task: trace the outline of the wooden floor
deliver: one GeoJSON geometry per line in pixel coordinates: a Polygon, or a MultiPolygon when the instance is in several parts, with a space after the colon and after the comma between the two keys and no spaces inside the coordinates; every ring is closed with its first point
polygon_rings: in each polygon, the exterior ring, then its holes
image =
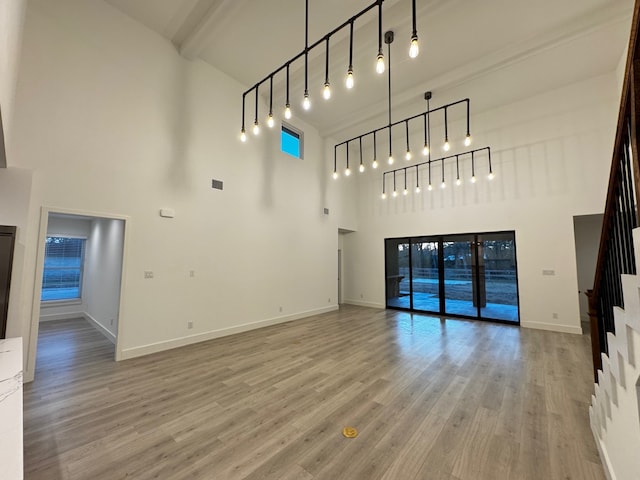
{"type": "Polygon", "coordinates": [[[118,363],[113,361],[113,346],[83,320],[48,322],[41,325],[35,383],[25,386],[25,476],[26,480],[87,479],[159,479],[396,480],[605,479],[587,418],[592,385],[588,338],[465,320],[446,320],[402,312],[344,306],[340,311],[118,363]],[[353,440],[342,437],[343,426],[356,426],[360,435],[353,440]]]}

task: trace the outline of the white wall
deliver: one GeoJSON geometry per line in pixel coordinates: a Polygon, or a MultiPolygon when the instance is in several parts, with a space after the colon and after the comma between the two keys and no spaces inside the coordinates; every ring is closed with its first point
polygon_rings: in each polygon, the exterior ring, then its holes
{"type": "MultiPolygon", "coordinates": [[[[2,114],[5,142],[10,144],[13,123],[14,101],[20,54],[20,50],[26,0],[1,0],[0,5],[0,107],[2,114]]],[[[1,168],[7,165],[0,165],[1,168]]]]}
{"type": "MultiPolygon", "coordinates": [[[[296,119],[292,123],[305,131],[305,159],[301,161],[279,152],[276,134],[265,132],[245,145],[238,141],[238,123],[243,87],[209,65],[180,58],[172,45],[100,1],[67,0],[54,2],[33,0],[28,7],[16,109],[14,158],[17,164],[33,171],[33,192],[28,221],[26,278],[21,301],[29,306],[37,286],[35,259],[41,206],[130,217],[125,250],[126,263],[118,341],[124,358],[247,328],[336,308],[337,222],[354,223],[339,211],[340,188],[331,185],[324,164],[326,145],[314,130],[296,119]],[[161,218],[157,211],[164,206],[176,209],[174,219],[161,218]],[[224,180],[224,191],[211,190],[211,178],[224,180]],[[144,279],[144,271],[153,271],[154,279],[144,279]],[[323,207],[330,207],[332,214],[323,215],[323,207]]],[[[27,330],[32,311],[28,309],[9,319],[10,328],[27,330]]],[[[26,378],[33,372],[35,344],[32,334],[26,378]]]]}
{"type": "MultiPolygon", "coordinates": [[[[380,200],[382,172],[365,174],[352,184],[359,194],[358,232],[344,237],[346,268],[346,302],[384,305],[384,238],[405,236],[511,230],[516,232],[521,322],[524,326],[580,333],[576,265],[573,232],[573,216],[603,211],[615,127],[618,101],[614,72],[484,112],[472,112],[474,147],[491,146],[495,178],[492,183],[486,180],[487,162],[476,162],[478,181],[475,185],[469,183],[470,165],[468,161],[460,163],[465,183],[459,187],[452,185],[455,174],[450,163],[446,170],[449,186],[445,191],[438,188],[440,172],[438,167],[434,177],[434,191],[395,199],[380,200]],[[555,276],[542,276],[542,269],[555,271],[555,276]]],[[[457,93],[477,89],[487,79],[479,78],[475,84],[461,86],[457,93]]],[[[461,126],[453,123],[449,131],[465,131],[461,126]]],[[[400,173],[397,188],[404,188],[403,178],[400,173]]],[[[442,102],[459,99],[451,93],[442,102]]],[[[424,172],[420,181],[424,188],[427,182],[424,172]]],[[[410,175],[409,185],[415,185],[415,177],[410,175]]],[[[499,89],[499,84],[491,84],[492,89],[499,89]]],[[[404,160],[397,160],[397,165],[401,167],[404,160]]],[[[499,74],[492,81],[500,81],[499,74]]]]}
{"type": "Polygon", "coordinates": [[[95,322],[104,333],[114,342],[117,335],[123,253],[124,231],[124,221],[112,219],[94,219],[91,223],[91,233],[86,246],[83,293],[83,299],[86,304],[85,312],[91,321],[95,322]]]}

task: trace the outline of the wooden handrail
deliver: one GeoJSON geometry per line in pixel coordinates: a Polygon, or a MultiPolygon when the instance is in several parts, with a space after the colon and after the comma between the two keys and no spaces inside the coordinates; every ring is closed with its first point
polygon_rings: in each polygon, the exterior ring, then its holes
{"type": "MultiPolygon", "coordinates": [[[[625,154],[624,149],[626,144],[630,146],[632,159],[633,181],[636,193],[640,195],[640,169],[638,144],[640,121],[640,38],[638,34],[640,17],[640,0],[636,0],[633,14],[622,90],[606,200],[593,289],[586,292],[589,299],[589,312],[595,381],[598,381],[597,371],[602,368],[601,352],[606,351],[606,329],[604,332],[603,314],[601,310],[602,286],[604,281],[611,280],[611,272],[608,278],[604,278],[606,267],[610,267],[611,259],[621,257],[612,257],[611,247],[614,243],[628,245],[627,251],[633,248],[629,240],[623,241],[614,233],[615,221],[620,225],[620,212],[617,211],[621,186],[621,159],[625,154]],[[630,124],[630,132],[626,130],[630,124]]],[[[637,207],[637,199],[631,199],[635,207],[636,224],[640,224],[640,219],[637,207]]]]}

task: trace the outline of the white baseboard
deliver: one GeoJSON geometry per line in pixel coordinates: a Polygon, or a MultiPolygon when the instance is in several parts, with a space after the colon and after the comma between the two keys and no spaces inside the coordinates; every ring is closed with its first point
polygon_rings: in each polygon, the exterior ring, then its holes
{"type": "Polygon", "coordinates": [[[51,314],[41,314],[39,318],[40,323],[41,322],[72,319],[81,318],[85,317],[83,311],[78,311],[76,312],[70,312],[51,314]]]}
{"type": "Polygon", "coordinates": [[[581,326],[569,326],[553,324],[539,322],[521,321],[521,327],[535,329],[566,333],[581,335],[583,334],[581,326]]]}
{"type": "Polygon", "coordinates": [[[370,302],[366,302],[353,299],[345,299],[342,303],[346,304],[365,307],[380,309],[384,309],[387,307],[383,304],[370,302]]]}
{"type": "Polygon", "coordinates": [[[264,327],[296,320],[337,310],[339,308],[336,304],[331,306],[269,319],[262,320],[237,326],[220,329],[187,336],[132,348],[124,349],[117,359],[122,360],[138,357],[171,349],[198,343],[214,339],[264,327]]]}
{"type": "Polygon", "coordinates": [[[87,312],[83,312],[82,316],[90,323],[101,333],[115,345],[116,343],[116,336],[108,330],[99,322],[87,312]]]}

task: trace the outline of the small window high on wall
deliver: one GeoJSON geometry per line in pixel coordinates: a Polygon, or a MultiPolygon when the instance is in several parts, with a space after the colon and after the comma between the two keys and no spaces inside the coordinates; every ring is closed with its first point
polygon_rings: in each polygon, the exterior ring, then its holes
{"type": "Polygon", "coordinates": [[[82,238],[55,236],[46,236],[46,242],[41,302],[79,300],[81,296],[85,244],[86,240],[82,238]]]}
{"type": "Polygon", "coordinates": [[[281,150],[285,153],[299,159],[304,159],[303,150],[303,132],[296,128],[283,123],[281,129],[281,150]]]}

